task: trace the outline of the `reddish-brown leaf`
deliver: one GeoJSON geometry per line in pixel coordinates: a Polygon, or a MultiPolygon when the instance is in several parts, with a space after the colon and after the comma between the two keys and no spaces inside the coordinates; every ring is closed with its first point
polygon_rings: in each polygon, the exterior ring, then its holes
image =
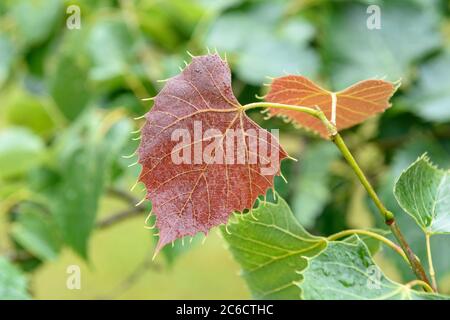
{"type": "MultiPolygon", "coordinates": [[[[171,136],[175,129],[186,129],[194,137],[194,124],[201,122],[203,134],[207,129],[218,129],[221,133],[220,141],[223,146],[227,129],[232,129],[242,133],[252,129],[257,131],[263,129],[247,117],[232,92],[231,83],[231,75],[228,65],[217,55],[208,55],[193,58],[192,63],[179,75],[168,80],[164,87],[154,100],[154,106],[146,115],[146,122],[142,130],[142,138],[138,153],[142,169],[139,179],[147,187],[147,199],[151,200],[153,211],[157,218],[156,225],[159,230],[159,239],[157,251],[166,244],[186,235],[192,236],[199,232],[207,233],[211,227],[227,222],[230,213],[252,207],[257,197],[266,193],[267,189],[273,185],[274,175],[279,174],[279,161],[288,155],[280,147],[276,138],[268,133],[266,139],[258,137],[258,143],[269,141],[270,146],[275,147],[277,153],[266,152],[267,157],[276,154],[278,165],[273,175],[262,175],[260,169],[266,166],[258,159],[257,163],[249,163],[250,156],[249,137],[242,135],[240,141],[245,147],[245,162],[240,164],[218,163],[187,163],[175,164],[171,156],[173,152],[181,152],[180,148],[175,148],[179,141],[172,141],[171,136]]],[[[193,138],[191,145],[194,149],[201,146],[203,150],[211,143],[210,139],[200,137],[200,139],[193,138]]],[[[188,151],[191,156],[195,153],[188,151]]]]}
{"type": "MultiPolygon", "coordinates": [[[[308,79],[302,76],[290,75],[274,79],[270,87],[270,91],[266,97],[267,101],[272,102],[309,107],[319,107],[325,114],[330,121],[335,122],[338,131],[348,128],[363,122],[368,118],[389,108],[390,106],[389,100],[397,88],[393,83],[381,80],[367,80],[359,82],[341,91],[333,93],[320,87],[308,79]],[[333,116],[333,99],[335,102],[335,112],[333,116]]],[[[307,114],[289,110],[271,108],[268,112],[272,115],[286,116],[291,119],[297,124],[319,134],[324,138],[328,138],[328,132],[322,122],[312,116],[307,114]]]]}

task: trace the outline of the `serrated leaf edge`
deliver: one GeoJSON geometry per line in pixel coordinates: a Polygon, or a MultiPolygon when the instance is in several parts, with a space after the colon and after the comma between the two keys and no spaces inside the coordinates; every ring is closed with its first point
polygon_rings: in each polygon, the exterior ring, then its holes
{"type": "Polygon", "coordinates": [[[398,204],[402,209],[406,213],[413,218],[416,223],[425,234],[435,235],[436,234],[450,234],[447,232],[437,232],[423,228],[421,224],[416,217],[407,210],[404,207],[399,200],[397,194],[397,185],[400,180],[405,173],[420,162],[423,161],[432,169],[444,175],[450,175],[450,170],[445,170],[440,168],[435,164],[431,160],[426,151],[411,164],[405,169],[402,172],[396,180],[394,186],[393,193],[396,200],[398,204]]]}

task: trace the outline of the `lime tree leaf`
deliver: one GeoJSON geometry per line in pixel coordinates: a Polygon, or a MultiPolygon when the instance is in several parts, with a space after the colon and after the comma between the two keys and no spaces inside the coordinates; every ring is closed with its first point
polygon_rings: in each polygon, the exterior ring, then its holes
{"type": "Polygon", "coordinates": [[[445,122],[450,120],[450,80],[448,75],[450,74],[450,48],[447,51],[420,66],[418,82],[407,96],[406,100],[411,106],[411,110],[418,115],[427,120],[435,122],[445,122]]]}
{"type": "Polygon", "coordinates": [[[15,57],[16,49],[11,39],[6,34],[0,33],[0,89],[8,77],[15,57]]]}
{"type": "Polygon", "coordinates": [[[302,293],[302,298],[309,300],[364,300],[368,299],[403,300],[427,300],[450,299],[447,297],[414,290],[411,287],[394,282],[386,277],[373,261],[371,256],[365,244],[360,240],[356,243],[334,242],[330,242],[325,250],[317,256],[309,259],[307,268],[302,272],[303,279],[297,283],[302,293]]]}
{"type": "Polygon", "coordinates": [[[61,246],[61,241],[59,231],[51,216],[47,213],[39,212],[37,209],[30,206],[21,207],[25,207],[18,210],[19,214],[18,221],[13,225],[12,234],[13,238],[24,248],[35,256],[42,260],[53,260],[58,256],[61,246]]]}
{"type": "MultiPolygon", "coordinates": [[[[151,39],[153,43],[162,48],[167,50],[174,51],[180,43],[184,41],[172,24],[178,22],[176,18],[171,16],[173,12],[171,8],[161,10],[163,6],[154,6],[149,3],[147,7],[142,6],[141,9],[136,11],[139,21],[141,31],[144,36],[151,39]]],[[[160,58],[164,59],[168,56],[165,55],[160,58]]],[[[163,5],[170,3],[168,0],[163,5]]],[[[179,66],[183,64],[178,64],[179,66]]]]}
{"type": "Polygon", "coordinates": [[[64,54],[57,61],[54,69],[48,77],[50,94],[61,112],[67,119],[72,120],[76,118],[86,107],[88,103],[90,93],[87,79],[88,75],[88,71],[85,65],[78,59],[75,56],[64,54]]]}
{"type": "Polygon", "coordinates": [[[416,1],[384,1],[380,3],[381,15],[381,29],[368,29],[367,20],[370,15],[366,13],[367,5],[347,2],[338,4],[330,11],[328,19],[324,19],[326,23],[323,41],[324,54],[328,57],[329,65],[329,73],[334,87],[347,86],[363,79],[378,77],[387,77],[388,80],[395,81],[401,78],[403,82],[410,82],[411,64],[441,45],[441,37],[439,31],[439,19],[432,5],[424,2],[420,4],[416,1]],[[393,30],[401,30],[401,32],[393,32],[393,30]]]}
{"type": "Polygon", "coordinates": [[[226,52],[236,63],[236,70],[238,77],[250,84],[259,85],[266,80],[266,76],[280,76],[286,72],[303,74],[313,78],[317,75],[318,67],[318,58],[314,50],[310,47],[309,43],[314,35],[315,31],[313,26],[303,19],[297,18],[286,19],[283,13],[286,7],[277,2],[266,2],[252,7],[244,12],[232,12],[221,15],[213,24],[206,40],[206,44],[211,48],[216,48],[222,52],[226,52]]]}
{"type": "Polygon", "coordinates": [[[245,41],[250,39],[250,35],[241,32],[242,29],[250,30],[256,26],[256,21],[249,19],[247,14],[236,12],[238,13],[232,13],[221,15],[213,24],[207,38],[207,44],[214,48],[216,48],[220,51],[224,51],[229,53],[236,52],[245,46],[245,41]]]}
{"type": "Polygon", "coordinates": [[[64,14],[63,3],[59,0],[35,0],[31,1],[25,0],[21,0],[17,1],[10,1],[11,8],[10,12],[16,24],[20,41],[26,46],[32,46],[40,44],[45,41],[56,28],[56,24],[64,14]]]}
{"type": "Polygon", "coordinates": [[[79,119],[60,140],[57,147],[57,164],[60,175],[60,182],[50,190],[48,195],[51,201],[51,209],[62,232],[64,241],[82,257],[87,259],[89,238],[95,222],[99,199],[110,176],[113,161],[120,157],[120,151],[129,138],[132,126],[129,120],[122,120],[116,123],[104,134],[99,116],[89,112],[79,119]]]}
{"type": "Polygon", "coordinates": [[[98,21],[91,27],[87,41],[87,52],[92,62],[93,66],[90,70],[90,78],[96,81],[106,81],[116,79],[124,74],[129,67],[134,55],[133,39],[125,23],[113,17],[109,17],[98,21]]]}
{"type": "MultiPolygon", "coordinates": [[[[396,200],[392,191],[398,178],[407,167],[423,154],[427,152],[436,163],[445,168],[449,162],[449,153],[434,139],[421,136],[413,136],[408,144],[396,152],[390,167],[390,169],[384,177],[381,185],[378,191],[386,206],[394,212],[398,212],[396,219],[411,247],[419,258],[426,263],[427,259],[427,255],[425,243],[425,236],[422,230],[412,217],[404,212],[396,200]]],[[[450,269],[450,260],[447,253],[450,246],[450,238],[445,234],[431,236],[431,245],[433,254],[434,266],[438,281],[444,280],[449,275],[450,269]]],[[[383,252],[388,255],[395,263],[402,276],[405,281],[412,281],[414,277],[409,266],[405,264],[403,259],[389,249],[383,252]]]]}
{"type": "Polygon", "coordinates": [[[417,223],[426,234],[450,233],[450,172],[441,170],[435,167],[430,161],[428,157],[424,155],[415,162],[401,175],[394,188],[394,193],[400,206],[415,219],[417,223]]]}
{"type": "Polygon", "coordinates": [[[305,44],[299,45],[285,39],[272,39],[269,42],[266,35],[261,34],[255,37],[253,44],[248,46],[241,54],[237,67],[237,72],[239,77],[248,83],[256,85],[260,84],[267,79],[267,75],[272,76],[279,76],[287,72],[292,73],[302,73],[314,78],[317,74],[318,64],[318,60],[315,52],[305,44]],[[270,56],[270,61],[266,58],[270,56]],[[278,48],[284,48],[281,50],[278,48]]]}
{"type": "Polygon", "coordinates": [[[316,217],[320,214],[330,197],[330,194],[328,186],[329,168],[331,164],[337,157],[339,153],[337,149],[334,145],[324,142],[320,142],[310,147],[309,147],[304,158],[297,163],[300,167],[300,174],[298,178],[292,206],[294,212],[297,218],[304,227],[308,228],[314,225],[316,217]]]}
{"type": "Polygon", "coordinates": [[[226,222],[232,212],[251,208],[259,195],[264,195],[273,184],[274,177],[279,174],[280,161],[287,156],[275,137],[260,127],[248,117],[232,92],[231,83],[231,73],[227,64],[217,55],[207,55],[194,58],[181,74],[168,80],[163,88],[154,100],[154,106],[146,115],[146,121],[142,131],[141,143],[138,150],[139,162],[143,167],[138,180],[143,182],[147,189],[147,199],[152,200],[153,212],[157,218],[156,225],[159,231],[159,240],[156,249],[156,253],[165,245],[184,236],[193,236],[199,232],[206,233],[213,227],[226,222]],[[258,150],[266,146],[266,152],[256,151],[251,147],[258,146],[258,150]]]}
{"type": "Polygon", "coordinates": [[[0,300],[18,300],[31,299],[27,291],[27,281],[25,277],[15,266],[11,264],[4,258],[0,256],[0,300]]]}
{"type": "Polygon", "coordinates": [[[246,281],[253,296],[259,299],[300,299],[300,289],[294,284],[302,278],[299,274],[307,265],[307,258],[314,256],[321,252],[327,245],[327,239],[310,235],[296,220],[286,202],[278,196],[278,203],[262,203],[250,213],[241,215],[236,214],[227,226],[221,227],[222,234],[227,242],[234,257],[242,268],[242,275],[246,281]]]}
{"type": "Polygon", "coordinates": [[[54,119],[52,119],[48,112],[48,100],[36,95],[31,94],[30,92],[20,87],[15,87],[3,93],[2,106],[4,109],[4,117],[5,121],[8,126],[16,126],[25,127],[37,134],[43,137],[49,136],[53,131],[55,126],[54,119]]]}
{"type": "Polygon", "coordinates": [[[44,142],[37,136],[25,129],[19,128],[9,128],[0,132],[0,179],[23,174],[40,163],[43,158],[44,151],[44,142]]]}
{"type": "Polygon", "coordinates": [[[220,12],[230,7],[236,6],[242,3],[244,1],[240,0],[199,0],[200,5],[204,8],[210,11],[215,12],[220,12]]]}
{"type": "MultiPolygon", "coordinates": [[[[313,108],[318,107],[322,110],[330,121],[334,122],[338,131],[346,129],[361,123],[373,116],[384,111],[391,106],[389,101],[396,89],[395,83],[379,80],[366,80],[356,83],[345,89],[337,92],[331,92],[322,88],[309,79],[303,76],[292,75],[288,75],[274,79],[270,85],[270,90],[265,99],[270,102],[295,105],[309,107],[313,108]]],[[[294,123],[320,135],[325,139],[329,138],[329,133],[322,121],[308,114],[297,111],[273,108],[268,110],[271,115],[275,115],[283,117],[293,121],[294,123]]]]}

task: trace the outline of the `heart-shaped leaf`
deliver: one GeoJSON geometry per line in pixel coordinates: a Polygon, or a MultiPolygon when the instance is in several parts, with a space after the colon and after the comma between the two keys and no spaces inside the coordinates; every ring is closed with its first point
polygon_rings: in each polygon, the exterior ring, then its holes
{"type": "Polygon", "coordinates": [[[142,139],[138,152],[142,169],[139,180],[145,184],[147,189],[147,199],[152,200],[153,212],[157,218],[156,224],[160,233],[156,251],[176,239],[187,235],[192,236],[199,232],[207,233],[210,228],[226,222],[233,211],[240,211],[252,207],[256,198],[266,193],[267,189],[273,185],[273,177],[279,173],[279,162],[288,155],[280,148],[276,138],[261,128],[246,116],[243,109],[232,93],[230,68],[218,55],[207,55],[193,58],[192,63],[179,75],[168,80],[165,86],[155,98],[153,108],[146,114],[146,122],[142,130],[142,139]]]}
{"type": "MultiPolygon", "coordinates": [[[[433,137],[418,135],[411,137],[411,142],[399,149],[394,153],[390,167],[383,178],[378,191],[386,206],[396,213],[396,220],[398,224],[402,228],[405,237],[413,250],[420,260],[425,262],[428,258],[424,234],[421,228],[409,214],[405,214],[403,209],[399,205],[396,199],[393,191],[398,178],[407,167],[426,152],[435,163],[443,167],[448,163],[448,153],[443,145],[442,145],[433,137]]],[[[430,244],[432,252],[433,263],[439,287],[439,282],[444,281],[450,274],[450,259],[448,259],[448,249],[450,246],[450,237],[445,234],[432,236],[430,240],[430,244]]],[[[410,280],[414,279],[410,267],[406,264],[404,260],[392,251],[388,250],[384,251],[395,264],[401,275],[403,280],[410,280]]]]}
{"type": "Polygon", "coordinates": [[[417,223],[426,234],[450,233],[450,172],[437,169],[430,161],[426,155],[423,155],[404,172],[402,174],[396,184],[394,190],[395,197],[402,208],[415,219],[417,223]]]}
{"type": "MultiPolygon", "coordinates": [[[[348,128],[363,122],[368,118],[389,108],[390,106],[389,100],[397,88],[393,83],[381,80],[367,80],[359,82],[339,92],[331,92],[320,87],[310,80],[302,76],[289,75],[274,79],[270,87],[266,100],[270,102],[295,105],[309,107],[319,107],[325,114],[330,121],[335,124],[338,131],[348,128]]],[[[271,108],[269,111],[271,115],[277,115],[286,117],[292,120],[297,124],[319,134],[324,138],[328,138],[328,131],[321,121],[310,115],[296,111],[271,108]]]]}
{"type": "Polygon", "coordinates": [[[427,300],[450,299],[447,297],[413,290],[410,285],[404,285],[394,282],[386,277],[373,261],[368,249],[362,241],[358,239],[357,243],[339,242],[330,242],[325,250],[319,255],[309,260],[308,267],[302,272],[303,280],[298,283],[302,293],[302,298],[314,300],[365,300],[369,299],[398,300],[427,300]]]}

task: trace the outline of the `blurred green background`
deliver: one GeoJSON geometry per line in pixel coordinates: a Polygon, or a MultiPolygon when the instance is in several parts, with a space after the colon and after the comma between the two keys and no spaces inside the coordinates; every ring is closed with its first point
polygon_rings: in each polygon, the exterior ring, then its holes
{"type": "MultiPolygon", "coordinates": [[[[344,133],[350,147],[387,204],[398,216],[400,225],[422,261],[426,261],[423,235],[410,217],[402,212],[392,195],[394,181],[410,163],[426,151],[440,167],[450,168],[450,4],[443,0],[336,1],[316,0],[269,1],[219,0],[73,0],[1,0],[0,5],[0,297],[55,299],[133,298],[238,299],[251,297],[238,273],[239,269],[215,229],[205,240],[203,235],[165,249],[153,262],[154,231],[142,228],[151,204],[134,206],[145,194],[142,185],[130,192],[139,172],[139,166],[129,166],[137,159],[120,157],[134,153],[142,120],[133,120],[151,109],[151,102],[141,100],[155,95],[163,85],[159,80],[174,76],[189,58],[187,50],[196,56],[216,50],[228,59],[232,69],[234,92],[242,104],[255,101],[255,94],[262,95],[268,90],[263,85],[269,78],[289,73],[302,74],[333,90],[339,90],[360,80],[376,77],[403,81],[393,100],[393,107],[384,114],[344,133]],[[70,264],[81,267],[81,290],[69,290],[66,285],[70,264]],[[373,13],[366,10],[373,3],[381,8],[381,29],[368,29],[367,20],[373,13]],[[79,6],[81,28],[72,28],[76,22],[72,5],[79,6]]],[[[276,180],[276,189],[290,204],[297,218],[315,235],[328,235],[346,228],[384,227],[356,178],[331,144],[309,135],[278,119],[263,121],[263,115],[256,111],[248,114],[264,127],[281,129],[281,143],[300,162],[284,161],[281,168],[290,183],[276,180]]],[[[432,244],[441,292],[450,294],[450,239],[435,235],[432,244]]],[[[413,277],[409,269],[386,248],[377,254],[376,259],[392,279],[405,281],[413,277]]]]}

